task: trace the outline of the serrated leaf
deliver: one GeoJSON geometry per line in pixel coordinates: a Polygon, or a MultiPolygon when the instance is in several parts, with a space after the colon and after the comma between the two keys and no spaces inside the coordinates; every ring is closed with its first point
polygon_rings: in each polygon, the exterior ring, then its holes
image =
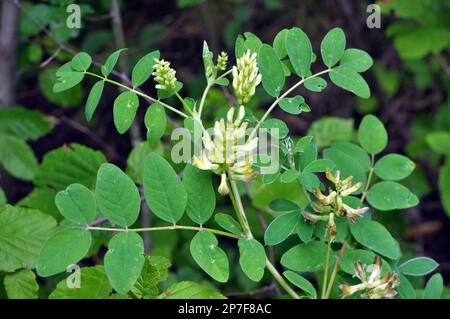
{"type": "Polygon", "coordinates": [[[113,108],[114,122],[117,131],[121,134],[125,133],[130,127],[136,115],[137,109],[139,105],[139,101],[138,97],[135,93],[128,91],[122,93],[115,99],[113,108]]]}
{"type": "Polygon", "coordinates": [[[309,295],[314,298],[317,298],[317,292],[313,285],[305,278],[302,276],[292,271],[285,271],[283,274],[290,282],[296,286],[301,289],[309,295]]]}
{"type": "Polygon", "coordinates": [[[282,63],[272,47],[266,44],[262,44],[259,50],[258,57],[258,64],[259,70],[262,76],[262,83],[263,87],[268,94],[273,97],[277,97],[280,93],[284,86],[285,81],[285,77],[282,63]]]}
{"type": "Polygon", "coordinates": [[[360,220],[356,223],[350,225],[350,230],[356,241],[357,241],[364,246],[384,256],[394,260],[398,259],[401,255],[398,243],[391,235],[387,229],[381,224],[375,221],[369,220],[360,220]]]}
{"type": "Polygon", "coordinates": [[[102,164],[98,172],[95,194],[98,207],[101,213],[109,219],[113,223],[125,227],[129,227],[137,220],[141,205],[140,195],[136,186],[129,176],[113,164],[106,163],[102,164]]]}
{"type": "Polygon", "coordinates": [[[384,211],[399,209],[404,209],[416,206],[419,204],[419,200],[416,195],[412,193],[409,189],[402,185],[398,183],[389,181],[383,181],[385,182],[380,182],[372,186],[367,193],[367,200],[371,206],[379,210],[384,211]]]}
{"type": "Polygon", "coordinates": [[[166,221],[174,224],[180,220],[183,214],[187,204],[187,194],[183,184],[173,169],[167,161],[159,155],[155,153],[151,153],[146,157],[144,164],[144,172],[143,177],[145,197],[147,204],[154,214],[166,221]]]}
{"type": "Polygon", "coordinates": [[[90,189],[94,189],[98,169],[100,165],[106,162],[105,156],[99,151],[94,150],[79,144],[69,144],[51,151],[45,155],[42,163],[37,170],[35,180],[35,184],[42,187],[50,187],[58,190],[62,190],[73,183],[80,183],[90,189]]]}
{"type": "Polygon", "coordinates": [[[99,299],[108,298],[112,290],[112,288],[107,277],[103,266],[96,266],[94,267],[84,267],[76,271],[67,278],[60,281],[57,285],[55,290],[49,295],[49,299],[99,299]],[[77,279],[80,285],[77,289],[76,287],[77,279]]]}
{"type": "Polygon", "coordinates": [[[290,59],[290,61],[295,71],[299,76],[306,77],[309,73],[312,60],[312,46],[310,41],[307,35],[299,28],[293,28],[288,31],[286,36],[286,40],[285,44],[287,53],[290,59]]]}
{"type": "Polygon", "coordinates": [[[359,73],[367,71],[373,64],[373,60],[368,53],[362,50],[358,49],[350,48],[345,51],[340,61],[340,65],[351,69],[359,73]]]}
{"type": "Polygon", "coordinates": [[[403,274],[411,276],[423,276],[428,274],[435,270],[439,265],[437,262],[430,258],[424,257],[417,257],[409,260],[400,265],[399,269],[403,274]]]}
{"type": "Polygon", "coordinates": [[[263,278],[264,272],[267,257],[263,245],[253,238],[242,237],[238,240],[238,244],[240,255],[239,262],[244,273],[253,281],[258,282],[263,278]]]}
{"type": "Polygon", "coordinates": [[[359,127],[358,132],[358,138],[361,145],[366,151],[372,154],[377,154],[384,150],[387,145],[388,139],[388,134],[383,124],[376,116],[372,115],[366,115],[363,119],[359,127]]]}
{"type": "Polygon", "coordinates": [[[110,55],[107,59],[105,63],[101,68],[102,75],[106,77],[111,73],[115,66],[121,53],[126,50],[128,49],[124,48],[122,49],[117,50],[110,55]]]}
{"type": "Polygon", "coordinates": [[[216,214],[215,214],[214,218],[217,224],[221,226],[224,229],[230,232],[239,235],[243,234],[242,233],[242,229],[239,223],[231,216],[227,214],[222,213],[218,213],[216,214]]]}
{"type": "Polygon", "coordinates": [[[48,277],[57,274],[66,270],[68,266],[75,264],[85,257],[91,245],[92,239],[90,231],[84,228],[67,228],[62,230],[61,230],[49,238],[47,242],[44,245],[37,261],[36,269],[39,276],[44,277],[48,277]]]}
{"type": "Polygon", "coordinates": [[[32,180],[35,176],[36,170],[38,165],[37,160],[32,149],[27,143],[12,135],[0,133],[0,163],[8,173],[19,179],[28,180],[32,180]]]}
{"type": "Polygon", "coordinates": [[[137,62],[132,71],[132,83],[135,88],[143,84],[150,76],[153,71],[153,67],[155,63],[155,59],[160,59],[160,51],[153,51],[143,57],[137,62]]]}
{"type": "Polygon", "coordinates": [[[270,223],[265,232],[264,237],[265,244],[271,246],[276,245],[284,241],[295,229],[300,216],[300,212],[291,212],[289,213],[285,213],[277,217],[270,223]]]}
{"type": "Polygon", "coordinates": [[[77,71],[85,71],[90,67],[92,60],[92,59],[88,53],[84,52],[80,52],[75,55],[72,59],[70,63],[72,68],[77,71]]]}
{"type": "Polygon", "coordinates": [[[397,181],[405,178],[409,176],[413,171],[416,165],[408,157],[398,154],[388,154],[379,159],[376,163],[374,171],[376,175],[382,179],[390,181],[397,181]]]}
{"type": "Polygon", "coordinates": [[[85,74],[84,72],[72,71],[68,71],[64,72],[59,73],[55,83],[53,86],[53,91],[54,93],[58,93],[69,89],[75,86],[83,80],[85,74]]]}
{"type": "Polygon", "coordinates": [[[145,115],[144,122],[147,129],[147,141],[151,144],[158,142],[164,134],[167,126],[167,118],[165,110],[163,106],[159,103],[154,103],[148,107],[145,115]]]}
{"type": "Polygon", "coordinates": [[[172,285],[165,291],[158,296],[158,299],[226,299],[225,297],[211,287],[198,284],[199,283],[184,281],[172,285]]]}
{"type": "Polygon", "coordinates": [[[39,287],[36,281],[36,277],[34,273],[29,269],[21,269],[12,274],[6,275],[4,281],[4,285],[7,295],[9,299],[38,299],[38,291],[39,287]]]}
{"type": "Polygon", "coordinates": [[[104,87],[104,82],[105,81],[101,80],[97,82],[96,82],[92,88],[90,92],[86,103],[85,110],[85,116],[88,121],[90,121],[97,107],[101,97],[104,87]]]}
{"type": "Polygon", "coordinates": [[[360,97],[365,99],[369,98],[371,94],[370,89],[363,77],[352,69],[345,67],[341,66],[331,70],[329,74],[331,81],[337,86],[351,92],[360,97]]]}
{"type": "Polygon", "coordinates": [[[79,184],[71,184],[67,189],[56,194],[55,203],[62,215],[67,219],[78,224],[90,224],[94,219],[96,215],[96,204],[94,195],[90,190],[83,185],[79,184]]]}
{"type": "Polygon", "coordinates": [[[323,269],[325,261],[327,246],[322,242],[316,241],[312,241],[307,244],[300,244],[293,247],[284,253],[281,259],[281,264],[285,267],[292,270],[302,272],[314,272],[323,269]]]}
{"type": "Polygon", "coordinates": [[[114,236],[108,244],[108,251],[104,257],[105,271],[114,290],[121,294],[125,294],[132,289],[140,275],[144,264],[144,246],[142,238],[136,232],[123,232],[114,236]]]}
{"type": "Polygon", "coordinates": [[[12,107],[8,108],[0,109],[0,133],[17,136],[16,137],[24,141],[31,140],[35,140],[45,135],[53,128],[53,124],[50,118],[46,118],[44,114],[38,111],[29,110],[22,107],[12,107]]]}
{"type": "Polygon", "coordinates": [[[171,264],[169,260],[164,257],[156,256],[146,256],[143,268],[140,275],[131,291],[134,297],[141,299],[154,299],[158,296],[159,292],[158,283],[165,280],[167,278],[168,270],[171,264]]]}
{"type": "Polygon", "coordinates": [[[219,248],[217,238],[211,233],[207,231],[199,231],[192,240],[190,246],[190,251],[192,256],[198,265],[209,275],[218,282],[227,282],[229,277],[229,265],[227,256],[223,250],[219,248]]]}
{"type": "Polygon", "coordinates": [[[340,28],[337,27],[330,30],[323,39],[321,43],[321,51],[322,59],[325,65],[330,68],[337,64],[342,57],[343,56],[346,44],[346,40],[344,31],[340,28]]]}
{"type": "Polygon", "coordinates": [[[199,225],[203,225],[209,220],[213,213],[216,205],[216,198],[211,178],[211,173],[208,171],[201,170],[189,164],[187,164],[184,170],[183,182],[187,195],[187,202],[186,211],[190,219],[199,225]]]}

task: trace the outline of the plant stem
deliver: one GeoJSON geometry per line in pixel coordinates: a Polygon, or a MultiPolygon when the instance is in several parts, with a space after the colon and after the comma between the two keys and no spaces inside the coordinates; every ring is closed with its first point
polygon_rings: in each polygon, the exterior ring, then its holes
{"type": "Polygon", "coordinates": [[[232,70],[230,69],[222,74],[216,79],[210,83],[209,80],[206,87],[202,95],[198,111],[199,117],[201,116],[205,101],[208,93],[210,89],[214,84],[214,82],[226,76],[232,72],[232,70]]]}
{"type": "Polygon", "coordinates": [[[326,261],[325,260],[324,276],[322,285],[322,289],[321,298],[324,299],[325,299],[326,291],[327,287],[328,271],[330,257],[331,249],[331,242],[330,238],[329,238],[327,246],[326,261]]]}
{"type": "Polygon", "coordinates": [[[367,182],[361,197],[361,203],[364,203],[368,190],[370,186],[374,171],[375,158],[375,154],[371,154],[371,165],[368,177],[367,182]]]}
{"type": "Polygon", "coordinates": [[[251,133],[249,137],[250,141],[255,135],[259,127],[265,120],[274,108],[275,108],[279,101],[285,97],[295,89],[306,81],[310,79],[321,75],[327,73],[331,71],[331,69],[327,69],[322,71],[308,77],[304,78],[295,84],[284,93],[275,100],[270,106],[266,112],[261,118],[251,133]]]}
{"type": "Polygon", "coordinates": [[[175,225],[170,226],[153,227],[143,228],[132,228],[128,229],[124,228],[109,228],[99,227],[87,226],[88,229],[93,230],[105,231],[122,232],[143,232],[160,231],[170,230],[183,229],[181,230],[207,231],[216,234],[233,238],[239,239],[241,236],[231,233],[215,229],[201,227],[191,226],[175,225]]]}
{"type": "Polygon", "coordinates": [[[336,261],[331,275],[327,290],[326,291],[325,295],[325,299],[328,299],[331,292],[332,287],[334,283],[335,278],[337,271],[339,263],[342,257],[346,247],[348,239],[345,239],[339,252],[337,258],[336,256],[336,261]]]}
{"type": "MultiPolygon", "coordinates": [[[[235,207],[236,212],[237,216],[246,236],[253,238],[253,236],[249,225],[246,216],[239,193],[237,187],[236,182],[230,179],[230,184],[231,188],[230,197],[235,207]]],[[[269,271],[280,286],[284,288],[287,293],[294,299],[300,299],[299,295],[294,291],[284,279],[274,266],[269,259],[266,259],[266,266],[269,271]]]]}
{"type": "Polygon", "coordinates": [[[154,103],[158,103],[162,105],[164,107],[176,113],[185,118],[188,118],[189,116],[183,112],[167,104],[148,95],[116,81],[110,79],[91,72],[85,71],[85,74],[91,75],[104,81],[118,86],[129,91],[134,93],[144,98],[153,102],[154,103]]]}

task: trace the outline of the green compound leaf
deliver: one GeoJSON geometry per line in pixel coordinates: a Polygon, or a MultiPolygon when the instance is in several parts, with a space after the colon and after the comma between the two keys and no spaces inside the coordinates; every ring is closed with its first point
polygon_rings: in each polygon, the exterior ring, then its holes
{"type": "Polygon", "coordinates": [[[351,92],[360,97],[365,99],[369,98],[371,94],[369,86],[361,75],[353,70],[353,69],[342,66],[331,70],[329,74],[331,81],[337,86],[351,92]]]}
{"type": "Polygon", "coordinates": [[[231,216],[227,214],[221,213],[216,213],[214,217],[216,223],[224,229],[230,232],[235,234],[240,235],[243,233],[240,224],[231,216]]]}
{"type": "Polygon", "coordinates": [[[281,260],[281,264],[285,267],[294,271],[305,272],[313,272],[318,270],[323,269],[325,261],[327,246],[322,242],[316,241],[312,241],[307,244],[300,244],[293,247],[283,254],[281,260]]]}
{"type": "Polygon", "coordinates": [[[38,299],[38,291],[39,287],[36,281],[36,277],[34,273],[29,269],[21,269],[14,273],[6,275],[4,281],[4,285],[7,295],[9,299],[38,299]]]}
{"type": "Polygon", "coordinates": [[[35,176],[38,165],[37,160],[31,147],[25,142],[15,136],[0,133],[0,165],[4,167],[4,169],[14,177],[25,180],[32,180],[35,176]]]}
{"type": "Polygon", "coordinates": [[[405,178],[409,176],[415,168],[415,164],[407,157],[402,155],[396,154],[388,154],[379,159],[376,163],[374,171],[376,175],[382,179],[389,181],[397,181],[405,178]]]}
{"type": "Polygon", "coordinates": [[[143,268],[141,274],[137,280],[134,286],[131,291],[134,296],[140,299],[154,299],[158,296],[159,292],[158,284],[162,281],[166,280],[168,275],[168,269],[171,265],[170,261],[167,258],[158,256],[146,256],[143,268]]]}
{"type": "Polygon", "coordinates": [[[385,182],[380,182],[372,186],[369,190],[367,194],[367,200],[371,206],[379,210],[384,211],[399,209],[404,209],[416,206],[419,204],[419,200],[416,195],[412,193],[409,189],[402,185],[398,183],[389,181],[383,181],[385,182]]]}
{"type": "Polygon", "coordinates": [[[356,223],[351,225],[350,226],[350,230],[356,241],[357,241],[364,246],[384,256],[394,260],[398,259],[401,255],[398,243],[391,235],[387,229],[381,224],[375,221],[367,220],[361,220],[356,223]]]}
{"type": "Polygon", "coordinates": [[[132,289],[140,275],[144,264],[144,246],[142,238],[136,232],[123,232],[114,236],[108,244],[108,249],[109,249],[104,258],[105,271],[114,290],[121,294],[125,294],[132,289]]]}
{"type": "Polygon", "coordinates": [[[51,237],[48,240],[43,247],[37,262],[36,269],[39,276],[44,277],[48,277],[57,274],[66,270],[68,266],[75,264],[85,257],[91,245],[92,239],[91,233],[88,229],[76,228],[67,228],[58,232],[51,237]]]}
{"type": "Polygon", "coordinates": [[[273,48],[266,44],[262,44],[259,50],[258,58],[258,62],[259,70],[262,76],[262,83],[263,87],[268,94],[273,97],[277,97],[280,93],[284,86],[285,81],[285,77],[282,63],[273,48]]]}
{"type": "Polygon", "coordinates": [[[165,291],[158,296],[158,299],[227,299],[214,289],[212,287],[198,284],[198,283],[186,281],[181,281],[183,282],[176,283],[172,285],[165,291]]]}
{"type": "Polygon", "coordinates": [[[326,80],[320,77],[314,77],[305,81],[304,84],[305,88],[313,92],[320,92],[324,90],[327,86],[327,84],[326,80]]]}
{"type": "Polygon", "coordinates": [[[56,222],[52,217],[37,210],[25,208],[14,207],[6,204],[5,206],[0,208],[0,271],[12,272],[23,267],[33,268],[43,245],[54,232],[56,228],[56,222]]]}
{"type": "Polygon", "coordinates": [[[219,248],[217,238],[211,233],[207,231],[199,231],[192,240],[190,246],[190,251],[192,256],[198,265],[209,275],[218,282],[227,282],[229,277],[229,265],[227,256],[223,250],[219,248]]]}
{"type": "Polygon", "coordinates": [[[267,257],[263,245],[253,238],[241,237],[238,241],[240,256],[239,262],[243,271],[252,281],[259,282],[263,276],[267,257]]]}
{"type": "Polygon", "coordinates": [[[64,189],[73,183],[78,183],[82,184],[90,189],[94,189],[98,169],[100,165],[106,162],[106,158],[102,153],[79,144],[65,145],[46,154],[36,173],[35,182],[38,186],[44,187],[48,187],[60,190],[64,189]]]}
{"type": "Polygon", "coordinates": [[[135,222],[138,217],[140,209],[140,195],[136,186],[129,176],[113,164],[106,163],[101,165],[97,177],[97,181],[95,193],[98,207],[101,213],[109,219],[113,223],[123,227],[129,227],[135,222]]]}
{"type": "Polygon", "coordinates": [[[147,129],[147,141],[151,144],[158,142],[164,134],[167,126],[167,118],[165,110],[163,106],[159,103],[153,103],[147,110],[145,115],[144,122],[147,129]]]}
{"type": "Polygon", "coordinates": [[[333,28],[328,32],[324,38],[321,43],[321,51],[322,59],[325,65],[330,68],[337,64],[342,57],[343,56],[346,44],[346,40],[344,31],[340,28],[333,28]]]}
{"type": "Polygon", "coordinates": [[[423,293],[423,299],[440,299],[442,295],[444,287],[443,280],[443,278],[441,274],[434,274],[429,280],[426,285],[425,289],[423,293]]]}
{"type": "Polygon", "coordinates": [[[183,184],[169,163],[159,155],[155,153],[151,153],[146,157],[144,164],[143,183],[144,181],[144,193],[147,204],[154,214],[160,218],[170,223],[174,224],[180,220],[183,214],[187,204],[187,194],[183,184]]]}
{"type": "Polygon", "coordinates": [[[353,70],[359,73],[367,71],[373,64],[373,60],[368,53],[362,50],[358,49],[350,48],[345,51],[340,61],[340,65],[353,70]]]}
{"type": "Polygon", "coordinates": [[[12,107],[10,108],[0,109],[0,134],[2,133],[15,136],[20,139],[25,141],[30,140],[35,140],[47,134],[53,127],[52,119],[47,118],[44,114],[38,111],[34,111],[21,107],[12,107]]]}
{"type": "Polygon", "coordinates": [[[84,72],[72,71],[64,71],[66,72],[61,72],[57,73],[57,78],[56,82],[53,86],[53,91],[54,93],[58,93],[69,89],[75,86],[83,80],[85,74],[84,72]]]}
{"type": "Polygon", "coordinates": [[[280,100],[279,105],[285,112],[295,115],[302,113],[302,109],[300,107],[305,101],[303,97],[298,95],[297,96],[290,98],[284,98],[280,100]]]}
{"type": "Polygon", "coordinates": [[[57,285],[55,290],[49,295],[49,299],[99,299],[108,298],[112,291],[112,287],[108,280],[103,266],[97,266],[93,267],[82,267],[77,274],[77,270],[67,278],[60,281],[57,285]],[[74,287],[78,280],[75,276],[79,276],[79,288],[74,288],[74,287]]]}
{"type": "Polygon", "coordinates": [[[114,123],[118,132],[121,134],[125,133],[130,127],[136,115],[137,110],[139,105],[139,101],[138,97],[135,93],[128,91],[122,93],[118,96],[114,102],[113,111],[114,119],[114,123]]]}
{"type": "Polygon", "coordinates": [[[292,271],[286,271],[282,273],[291,283],[305,292],[309,295],[314,298],[317,298],[317,292],[313,285],[305,278],[302,276],[292,271]]]}
{"type": "Polygon", "coordinates": [[[150,76],[153,71],[153,65],[155,64],[155,60],[160,58],[160,51],[153,51],[141,58],[136,64],[132,71],[132,83],[134,87],[137,87],[144,83],[150,76]]]}
{"type": "Polygon", "coordinates": [[[90,224],[94,220],[96,213],[96,203],[94,195],[90,190],[83,185],[79,184],[71,184],[67,189],[58,193],[55,197],[55,203],[58,209],[65,218],[77,224],[90,224]]]}
{"type": "Polygon", "coordinates": [[[309,75],[310,68],[312,61],[312,55],[313,55],[311,42],[306,34],[299,28],[293,28],[288,31],[286,37],[285,46],[292,65],[295,71],[299,76],[304,77],[309,75]]]}
{"type": "Polygon", "coordinates": [[[388,134],[383,124],[376,116],[372,115],[366,115],[363,119],[359,127],[358,132],[358,136],[359,142],[364,149],[369,153],[373,154],[377,154],[384,150],[387,145],[388,141],[388,134]]]}
{"type": "Polygon", "coordinates": [[[101,68],[101,73],[102,71],[103,76],[107,77],[112,71],[114,68],[118,60],[119,56],[123,51],[128,50],[125,48],[121,49],[120,49],[112,53],[107,59],[105,63],[101,68]]]}
{"type": "Polygon", "coordinates": [[[84,52],[80,52],[73,57],[70,63],[72,68],[77,71],[86,71],[90,66],[92,62],[92,59],[88,53],[84,52]]]}
{"type": "Polygon", "coordinates": [[[269,225],[265,232],[264,237],[265,244],[271,246],[276,245],[282,242],[291,235],[294,230],[295,229],[300,216],[300,213],[297,211],[289,213],[285,213],[275,218],[269,225]]]}
{"type": "Polygon", "coordinates": [[[426,257],[417,257],[409,260],[400,265],[399,269],[403,274],[411,276],[423,276],[428,274],[435,270],[439,265],[437,262],[430,258],[426,257]]]}
{"type": "Polygon", "coordinates": [[[89,121],[90,121],[97,107],[104,89],[104,82],[105,81],[101,80],[97,82],[96,82],[92,88],[90,92],[86,103],[85,110],[85,116],[88,122],[89,121]]]}
{"type": "Polygon", "coordinates": [[[211,174],[209,171],[201,170],[189,164],[187,164],[184,170],[183,182],[187,195],[187,202],[186,211],[190,219],[199,225],[203,225],[209,220],[213,213],[216,205],[216,198],[211,178],[211,174]]]}

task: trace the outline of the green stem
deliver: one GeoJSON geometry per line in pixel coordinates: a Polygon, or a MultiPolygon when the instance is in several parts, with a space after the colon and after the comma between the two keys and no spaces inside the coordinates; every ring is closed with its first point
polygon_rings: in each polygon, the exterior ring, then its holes
{"type": "MultiPolygon", "coordinates": [[[[237,187],[236,182],[230,179],[230,184],[231,188],[230,197],[235,207],[236,212],[237,216],[246,236],[253,238],[253,236],[249,225],[246,216],[239,193],[237,187]]],[[[271,262],[266,258],[266,266],[269,271],[281,287],[285,289],[285,290],[292,298],[296,299],[300,299],[299,295],[296,293],[284,279],[271,262]]]]}
{"type": "Polygon", "coordinates": [[[295,89],[306,81],[310,79],[321,75],[327,73],[331,71],[331,69],[327,69],[322,71],[308,77],[304,78],[295,84],[284,93],[277,98],[270,106],[266,112],[261,118],[258,122],[254,129],[252,131],[249,137],[249,141],[250,140],[256,135],[257,130],[259,127],[265,120],[271,112],[277,105],[279,101],[285,97],[295,89]]]}
{"type": "Polygon", "coordinates": [[[329,238],[327,246],[327,250],[326,257],[323,280],[322,286],[322,290],[321,297],[323,299],[325,298],[327,286],[328,272],[329,263],[331,250],[331,242],[330,238],[329,238]]]}
{"type": "Polygon", "coordinates": [[[325,299],[328,299],[332,289],[337,271],[339,263],[342,257],[346,247],[348,239],[345,239],[340,250],[335,263],[333,269],[328,286],[328,287],[325,294],[325,299]]]}
{"type": "Polygon", "coordinates": [[[199,111],[198,112],[200,118],[202,113],[202,112],[207,95],[209,91],[214,84],[214,82],[226,76],[232,72],[231,68],[230,70],[229,70],[225,72],[216,79],[213,80],[215,81],[209,82],[208,80],[208,83],[202,95],[202,96],[199,107],[199,111]]]}
{"type": "Polygon", "coordinates": [[[364,203],[366,196],[372,180],[374,172],[375,156],[374,154],[371,154],[371,166],[370,168],[368,177],[367,182],[361,197],[361,203],[364,203]]]}
{"type": "Polygon", "coordinates": [[[193,116],[194,115],[192,110],[191,109],[187,104],[184,99],[180,96],[178,92],[175,92],[176,97],[177,97],[182,104],[185,109],[193,116]]]}
{"type": "Polygon", "coordinates": [[[132,92],[154,103],[158,103],[162,105],[164,107],[176,113],[185,118],[188,118],[189,116],[183,112],[182,112],[171,106],[150,96],[146,94],[136,90],[119,82],[110,79],[91,72],[86,71],[85,74],[87,74],[100,79],[106,82],[113,84],[131,92],[132,92]]]}
{"type": "Polygon", "coordinates": [[[87,226],[87,229],[94,230],[104,231],[123,232],[143,232],[160,231],[170,230],[183,229],[181,230],[207,231],[216,234],[233,238],[239,239],[241,236],[231,233],[215,229],[200,227],[191,226],[175,225],[170,226],[153,227],[145,228],[132,228],[128,229],[124,228],[109,228],[99,227],[87,226]]]}

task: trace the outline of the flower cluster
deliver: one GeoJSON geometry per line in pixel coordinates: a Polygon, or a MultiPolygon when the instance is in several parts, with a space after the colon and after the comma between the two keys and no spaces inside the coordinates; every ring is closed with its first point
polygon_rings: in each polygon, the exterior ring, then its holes
{"type": "Polygon", "coordinates": [[[258,72],[258,68],[256,58],[256,53],[250,54],[250,50],[248,50],[242,57],[237,60],[237,66],[234,66],[232,70],[233,77],[233,81],[232,83],[235,94],[239,104],[247,103],[255,93],[255,90],[261,81],[262,77],[258,72]]]}
{"type": "Polygon", "coordinates": [[[368,207],[357,208],[353,208],[347,205],[343,202],[343,198],[350,195],[358,190],[362,185],[360,182],[352,185],[353,175],[343,180],[340,177],[340,171],[336,171],[334,175],[328,167],[326,173],[326,178],[333,184],[333,188],[329,188],[329,195],[324,195],[318,187],[314,193],[315,196],[318,200],[318,202],[312,202],[311,206],[316,213],[323,213],[329,215],[320,215],[304,212],[304,217],[314,222],[321,221],[328,221],[327,230],[328,234],[333,237],[336,235],[336,228],[334,220],[335,215],[339,217],[346,217],[353,224],[357,219],[362,217],[364,213],[368,211],[368,207]]]}
{"type": "Polygon", "coordinates": [[[361,262],[355,262],[355,275],[362,283],[355,285],[342,284],[338,287],[342,290],[342,296],[345,297],[352,295],[357,292],[362,291],[361,298],[370,299],[393,298],[397,293],[394,289],[399,286],[400,282],[398,276],[395,272],[388,273],[382,279],[381,276],[382,262],[380,257],[377,256],[372,266],[372,270],[369,276],[367,274],[361,262]]]}
{"type": "Polygon", "coordinates": [[[166,61],[162,59],[161,60],[155,59],[155,63],[153,67],[154,71],[152,74],[154,77],[155,82],[157,82],[156,88],[163,90],[170,90],[174,91],[176,88],[176,84],[177,80],[175,76],[176,71],[170,67],[170,62],[166,61]]]}
{"type": "Polygon", "coordinates": [[[217,69],[223,71],[226,69],[228,61],[228,55],[227,53],[222,51],[219,55],[217,59],[217,69]]]}
{"type": "Polygon", "coordinates": [[[231,179],[247,181],[252,179],[256,175],[253,171],[252,167],[253,163],[252,158],[252,152],[256,149],[258,140],[256,137],[246,142],[245,138],[248,122],[243,122],[245,111],[244,107],[240,106],[235,119],[235,107],[231,107],[227,114],[226,121],[222,118],[221,120],[215,122],[214,129],[214,134],[212,139],[207,131],[204,131],[202,138],[204,149],[199,156],[194,156],[193,161],[193,165],[202,170],[211,170],[216,174],[221,175],[221,183],[218,190],[220,194],[224,195],[228,194],[229,190],[227,183],[227,174],[231,179]]]}

